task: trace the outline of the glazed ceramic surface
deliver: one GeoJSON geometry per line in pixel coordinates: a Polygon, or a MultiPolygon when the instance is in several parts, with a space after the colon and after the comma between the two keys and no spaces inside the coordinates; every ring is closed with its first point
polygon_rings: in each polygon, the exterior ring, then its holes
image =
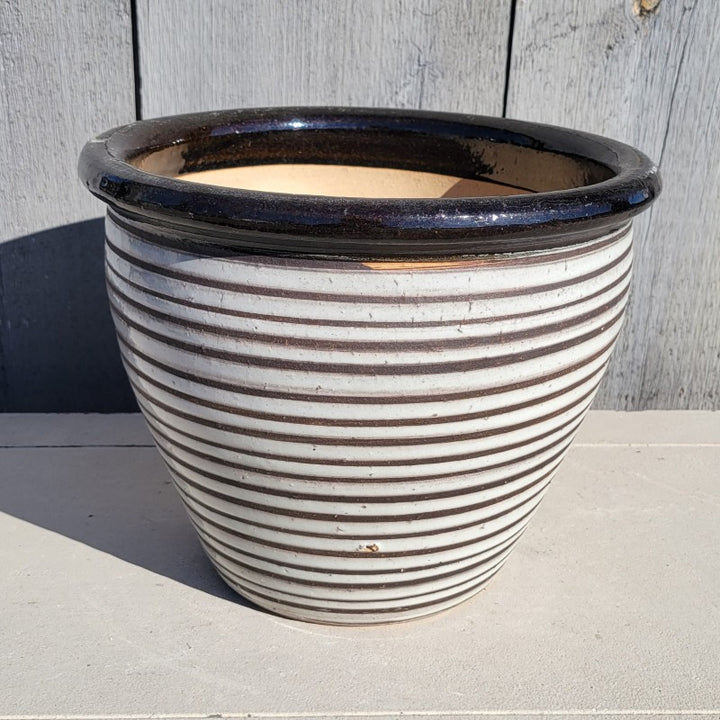
{"type": "MultiPolygon", "coordinates": [[[[577,198],[567,198],[575,217],[547,219],[547,193],[405,200],[376,202],[377,223],[347,221],[335,229],[292,215],[292,203],[323,218],[345,206],[351,214],[373,206],[372,199],[277,194],[197,185],[202,198],[216,192],[220,203],[246,203],[245,211],[213,223],[219,208],[196,203],[201,219],[184,217],[177,195],[164,195],[169,217],[148,206],[139,184],[111,205],[107,221],[107,284],[123,359],[141,408],[210,559],[230,586],[261,606],[287,616],[318,622],[356,624],[398,621],[438,612],[474,595],[502,565],[536,509],[593,398],[618,333],[629,290],[632,259],[630,218],[660,188],[650,163],[622,192],[636,195],[636,203],[583,215],[577,198]],[[483,221],[485,208],[517,214],[534,196],[536,212],[504,228],[502,219],[483,221]],[[475,203],[475,229],[442,226],[454,212],[458,220],[475,203]],[[425,203],[426,223],[420,223],[408,203],[425,203]],[[271,213],[279,214],[264,236],[260,223],[271,213]],[[445,221],[436,215],[445,200],[445,221]]],[[[484,183],[488,164],[481,173],[456,168],[456,176],[484,183]]],[[[174,179],[190,206],[193,184],[174,179]]],[[[410,169],[449,171],[448,166],[413,163],[410,169]]],[[[175,159],[171,172],[182,177],[175,159]]]]}

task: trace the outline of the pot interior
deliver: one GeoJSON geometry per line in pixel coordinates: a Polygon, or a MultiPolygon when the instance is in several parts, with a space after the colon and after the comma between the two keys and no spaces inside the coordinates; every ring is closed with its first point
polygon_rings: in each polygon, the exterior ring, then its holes
{"type": "Polygon", "coordinates": [[[130,164],[142,171],[178,180],[244,190],[331,197],[420,199],[492,197],[576,189],[603,182],[617,174],[612,168],[592,158],[575,153],[572,146],[561,151],[521,136],[482,135],[478,137],[468,137],[451,132],[414,132],[396,128],[359,127],[351,130],[319,127],[258,129],[252,125],[248,128],[223,128],[164,147],[157,147],[129,158],[130,164]]]}
{"type": "Polygon", "coordinates": [[[362,260],[443,259],[554,248],[576,244],[588,237],[622,226],[653,200],[662,187],[657,169],[647,157],[629,146],[605,138],[551,126],[513,120],[420,111],[349,108],[268,108],[210,112],[140,121],[107,132],[86,144],[80,159],[80,174],[88,189],[109,204],[113,212],[185,233],[227,249],[362,260]]]}
{"type": "Polygon", "coordinates": [[[297,164],[271,164],[215,169],[177,175],[177,179],[217,186],[258,191],[317,196],[366,198],[443,198],[500,196],[528,193],[525,189],[487,181],[468,179],[451,175],[393,168],[367,167],[352,165],[297,164]]]}

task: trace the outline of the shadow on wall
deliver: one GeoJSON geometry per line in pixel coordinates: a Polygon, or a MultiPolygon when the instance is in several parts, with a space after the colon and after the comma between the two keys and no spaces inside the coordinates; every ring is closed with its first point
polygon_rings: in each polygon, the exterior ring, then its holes
{"type": "Polygon", "coordinates": [[[136,411],[137,407],[121,363],[109,310],[104,281],[103,257],[104,221],[100,218],[68,225],[0,243],[0,412],[121,412],[136,411]]]}

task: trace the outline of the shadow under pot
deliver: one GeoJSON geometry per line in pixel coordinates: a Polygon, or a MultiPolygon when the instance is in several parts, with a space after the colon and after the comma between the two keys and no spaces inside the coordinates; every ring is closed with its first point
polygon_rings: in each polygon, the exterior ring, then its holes
{"type": "Polygon", "coordinates": [[[215,112],[143,121],[109,131],[84,146],[79,172],[88,189],[107,203],[107,284],[122,357],[140,406],[209,558],[229,585],[259,606],[288,617],[336,625],[394,622],[436,613],[473,596],[501,567],[538,505],[590,405],[619,332],[630,286],[632,217],[647,207],[661,189],[657,169],[643,154],[623,144],[588,134],[525,122],[429,112],[327,108],[285,108],[215,112]]]}

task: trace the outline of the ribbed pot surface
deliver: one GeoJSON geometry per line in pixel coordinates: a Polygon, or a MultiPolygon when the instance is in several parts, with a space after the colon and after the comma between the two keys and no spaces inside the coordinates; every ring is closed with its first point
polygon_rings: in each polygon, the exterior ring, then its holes
{"type": "Polygon", "coordinates": [[[325,623],[356,624],[398,621],[438,612],[474,595],[501,566],[537,507],[590,404],[620,328],[631,272],[631,229],[629,223],[607,235],[581,238],[574,247],[440,263],[372,263],[213,253],[211,242],[198,254],[157,228],[111,214],[107,222],[107,282],[124,361],[142,410],[210,559],[230,586],[259,605],[286,616],[325,623]]]}

